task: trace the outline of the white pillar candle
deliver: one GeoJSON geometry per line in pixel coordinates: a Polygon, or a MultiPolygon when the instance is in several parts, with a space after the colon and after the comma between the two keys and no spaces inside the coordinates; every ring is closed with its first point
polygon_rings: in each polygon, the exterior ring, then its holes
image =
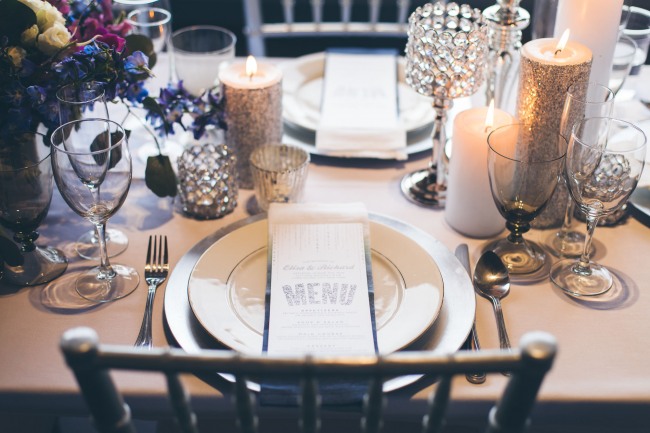
{"type": "Polygon", "coordinates": [[[251,189],[253,185],[249,161],[250,155],[255,148],[268,144],[280,144],[282,137],[282,73],[280,69],[268,63],[258,63],[250,56],[246,63],[242,62],[233,63],[219,73],[219,79],[222,84],[225,101],[225,116],[227,125],[226,138],[226,144],[234,150],[237,159],[236,168],[239,188],[251,189]]]}
{"type": "Polygon", "coordinates": [[[493,120],[489,119],[487,106],[465,110],[456,115],[453,124],[452,146],[453,152],[450,160],[445,218],[448,224],[458,232],[467,236],[479,238],[491,237],[500,233],[504,228],[504,219],[498,211],[490,190],[487,163],[488,146],[487,137],[492,130],[501,126],[513,123],[515,119],[507,113],[498,109],[494,110],[493,120]]]}
{"type": "MultiPolygon", "coordinates": [[[[517,108],[517,115],[521,123],[525,125],[528,136],[524,141],[530,147],[526,150],[542,157],[548,156],[550,146],[557,145],[563,108],[567,90],[570,85],[583,82],[585,89],[589,78],[592,56],[590,49],[584,45],[574,41],[567,32],[562,39],[550,38],[536,39],[525,44],[521,50],[521,64],[517,108]]],[[[567,190],[562,183],[543,212],[532,222],[535,228],[544,228],[558,226],[562,223],[568,198],[567,190]]],[[[554,150],[550,150],[554,154],[554,150]]]]}
{"type": "Polygon", "coordinates": [[[593,54],[593,64],[591,70],[591,81],[607,86],[611,70],[613,55],[618,36],[623,0],[560,0],[558,4],[554,35],[556,37],[560,37],[566,29],[570,29],[573,39],[589,47],[593,54]]]}

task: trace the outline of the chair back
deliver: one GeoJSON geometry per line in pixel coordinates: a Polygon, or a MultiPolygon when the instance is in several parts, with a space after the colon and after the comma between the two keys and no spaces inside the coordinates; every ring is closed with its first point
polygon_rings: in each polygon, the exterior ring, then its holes
{"type": "Polygon", "coordinates": [[[339,13],[337,21],[324,21],[324,12],[325,0],[308,0],[311,12],[309,21],[296,21],[296,0],[271,0],[263,3],[283,9],[280,16],[284,19],[278,22],[265,22],[262,7],[262,0],[244,0],[244,14],[246,26],[244,31],[247,36],[249,53],[255,56],[266,56],[265,39],[270,38],[303,37],[320,36],[326,37],[337,36],[386,37],[405,37],[407,30],[407,18],[410,4],[410,0],[387,0],[395,4],[394,13],[389,15],[393,18],[389,21],[380,21],[380,14],[383,0],[366,0],[368,6],[366,20],[352,21],[353,0],[338,0],[339,13]]]}
{"type": "Polygon", "coordinates": [[[284,378],[299,379],[300,383],[296,422],[304,433],[317,433],[320,425],[319,381],[347,377],[355,381],[363,379],[368,381],[363,403],[363,417],[359,431],[369,433],[380,432],[386,400],[382,382],[396,376],[409,375],[432,375],[438,379],[423,419],[423,431],[427,433],[438,432],[442,426],[449,401],[453,376],[477,371],[494,372],[510,372],[511,376],[500,398],[490,412],[486,431],[490,433],[513,433],[525,430],[541,384],[554,359],[556,348],[555,339],[547,333],[536,332],[525,335],[520,342],[520,347],[511,351],[461,351],[444,356],[434,355],[426,351],[403,351],[382,356],[280,357],[259,355],[251,356],[225,350],[205,350],[197,354],[189,354],[179,349],[145,349],[128,346],[113,346],[100,344],[96,333],[91,328],[73,328],[62,336],[61,347],[69,366],[73,371],[90,412],[96,429],[102,433],[135,433],[129,409],[109,374],[110,369],[162,372],[166,376],[170,401],[180,430],[185,433],[198,433],[197,418],[192,409],[190,399],[179,378],[179,373],[212,374],[216,372],[227,373],[233,376],[232,393],[238,425],[243,433],[255,433],[258,427],[257,405],[247,379],[276,381],[284,378]]]}

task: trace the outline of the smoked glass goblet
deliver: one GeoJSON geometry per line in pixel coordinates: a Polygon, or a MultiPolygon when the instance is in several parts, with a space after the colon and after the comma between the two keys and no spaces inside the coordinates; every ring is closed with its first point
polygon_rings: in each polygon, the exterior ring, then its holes
{"type": "MultiPolygon", "coordinates": [[[[586,117],[607,117],[613,113],[615,93],[607,87],[593,82],[579,82],[571,85],[567,90],[560,125],[560,133],[568,143],[574,125],[586,117]]],[[[550,234],[546,242],[546,246],[551,253],[559,257],[577,257],[581,255],[585,237],[582,232],[573,229],[573,217],[575,209],[574,201],[568,196],[564,220],[561,229],[550,234]]],[[[567,188],[563,177],[558,188],[567,188]]]]}
{"type": "Polygon", "coordinates": [[[604,117],[585,118],[575,125],[569,143],[565,167],[565,175],[571,197],[586,216],[587,231],[582,254],[579,259],[565,259],[558,262],[551,268],[550,277],[554,284],[572,296],[594,296],[607,292],[613,286],[613,278],[610,272],[603,266],[590,260],[590,248],[594,232],[599,218],[610,215],[620,209],[635,189],[644,168],[647,140],[643,132],[632,124],[622,120],[604,117]]]}
{"type": "Polygon", "coordinates": [[[19,244],[22,263],[10,263],[7,259],[4,269],[4,278],[12,284],[29,286],[46,283],[60,276],[67,269],[67,260],[62,252],[52,247],[44,246],[37,246],[35,242],[39,236],[37,229],[47,215],[52,198],[53,182],[49,144],[42,134],[27,133],[1,139],[0,152],[0,224],[14,233],[13,240],[19,244]]]}
{"type": "Polygon", "coordinates": [[[106,119],[85,119],[67,123],[56,129],[52,136],[52,163],[55,181],[62,196],[66,202],[75,212],[95,225],[100,247],[100,265],[83,273],[76,281],[76,290],[83,298],[96,302],[106,302],[121,298],[131,293],[138,286],[139,278],[136,269],[123,265],[110,265],[106,248],[105,230],[108,219],[117,212],[126,198],[132,178],[132,161],[124,129],[118,124],[106,119]]]}
{"type": "Polygon", "coordinates": [[[433,155],[428,167],[406,175],[401,182],[401,190],[408,200],[423,206],[438,208],[445,206],[446,199],[448,160],[445,152],[447,112],[452,107],[454,99],[469,96],[476,92],[484,81],[484,72],[488,54],[487,27],[483,20],[481,11],[464,4],[437,2],[416,8],[409,18],[406,52],[405,82],[421,95],[433,97],[432,101],[435,114],[432,135],[432,145],[433,155]]]}
{"type": "MultiPolygon", "coordinates": [[[[105,94],[103,83],[91,81],[87,82],[70,84],[60,88],[57,92],[60,125],[75,120],[87,118],[95,118],[110,119],[105,94]]],[[[96,260],[100,259],[99,242],[95,229],[86,232],[77,239],[76,250],[80,257],[90,260],[96,260]]],[[[125,233],[117,229],[110,229],[106,231],[107,250],[109,257],[113,257],[125,251],[128,246],[128,239],[125,233]]]]}
{"type": "Polygon", "coordinates": [[[526,126],[514,124],[495,129],[488,137],[488,171],[492,195],[499,211],[506,220],[506,226],[510,233],[505,239],[499,239],[488,244],[484,250],[491,250],[499,256],[511,274],[532,274],[543,267],[547,259],[547,255],[540,246],[533,242],[524,239],[523,234],[529,231],[531,222],[544,208],[553,194],[561,174],[563,160],[566,150],[566,140],[560,135],[546,143],[532,143],[526,126]]]}

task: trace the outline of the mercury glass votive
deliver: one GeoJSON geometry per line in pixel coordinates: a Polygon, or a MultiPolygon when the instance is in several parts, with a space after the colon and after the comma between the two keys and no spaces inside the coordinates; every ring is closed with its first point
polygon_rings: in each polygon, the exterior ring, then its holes
{"type": "Polygon", "coordinates": [[[406,83],[422,95],[433,97],[433,105],[435,117],[432,135],[432,160],[427,168],[408,174],[402,179],[401,186],[402,191],[409,200],[427,207],[444,207],[446,198],[448,159],[445,153],[447,112],[452,107],[453,99],[469,96],[476,92],[484,81],[484,69],[487,59],[488,50],[487,41],[487,27],[482,18],[481,11],[470,6],[451,3],[436,2],[426,4],[416,9],[409,18],[405,75],[406,83]]]}
{"type": "Polygon", "coordinates": [[[198,219],[212,219],[219,218],[233,211],[237,204],[238,188],[235,172],[236,159],[232,150],[227,145],[207,143],[207,144],[194,145],[185,150],[177,162],[181,204],[184,212],[188,215],[198,219]]]}
{"type": "Polygon", "coordinates": [[[269,204],[273,202],[286,203],[292,203],[299,202],[302,198],[310,160],[309,153],[299,147],[281,144],[282,145],[268,145],[255,149],[250,156],[250,165],[257,203],[260,210],[264,211],[268,210],[269,204]]]}

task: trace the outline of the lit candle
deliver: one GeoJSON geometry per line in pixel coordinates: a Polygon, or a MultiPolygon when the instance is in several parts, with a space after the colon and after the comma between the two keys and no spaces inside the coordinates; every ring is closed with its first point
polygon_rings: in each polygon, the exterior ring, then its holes
{"type": "MultiPolygon", "coordinates": [[[[527,127],[527,135],[528,151],[543,157],[549,152],[549,146],[557,144],[558,135],[566,93],[569,86],[578,83],[584,83],[585,89],[589,79],[592,58],[591,49],[569,37],[571,33],[567,30],[560,39],[552,38],[535,39],[525,44],[521,50],[521,64],[517,106],[517,115],[521,123],[527,127]]],[[[561,225],[565,213],[568,194],[562,182],[545,209],[533,222],[533,226],[539,228],[555,227],[561,225]]]]}
{"type": "Polygon", "coordinates": [[[237,172],[238,184],[240,188],[251,189],[253,185],[249,161],[250,155],[255,148],[267,144],[280,144],[282,137],[282,73],[280,69],[268,63],[257,63],[254,57],[249,56],[246,62],[233,63],[219,73],[219,79],[223,86],[223,92],[225,100],[225,116],[227,125],[226,138],[226,144],[233,149],[237,158],[237,172]]]}
{"type": "Polygon", "coordinates": [[[590,81],[607,86],[609,79],[615,46],[618,36],[623,0],[560,0],[558,4],[554,35],[557,37],[570,27],[572,34],[572,39],[585,45],[592,51],[593,59],[590,81]]]}
{"type": "Polygon", "coordinates": [[[490,190],[487,163],[488,148],[487,139],[490,132],[496,128],[508,124],[514,123],[514,118],[506,112],[494,108],[494,100],[489,107],[472,108],[461,112],[456,115],[453,124],[452,146],[453,152],[450,160],[445,218],[448,224],[457,231],[467,236],[479,238],[491,237],[500,233],[504,228],[504,220],[497,209],[490,190]]]}

